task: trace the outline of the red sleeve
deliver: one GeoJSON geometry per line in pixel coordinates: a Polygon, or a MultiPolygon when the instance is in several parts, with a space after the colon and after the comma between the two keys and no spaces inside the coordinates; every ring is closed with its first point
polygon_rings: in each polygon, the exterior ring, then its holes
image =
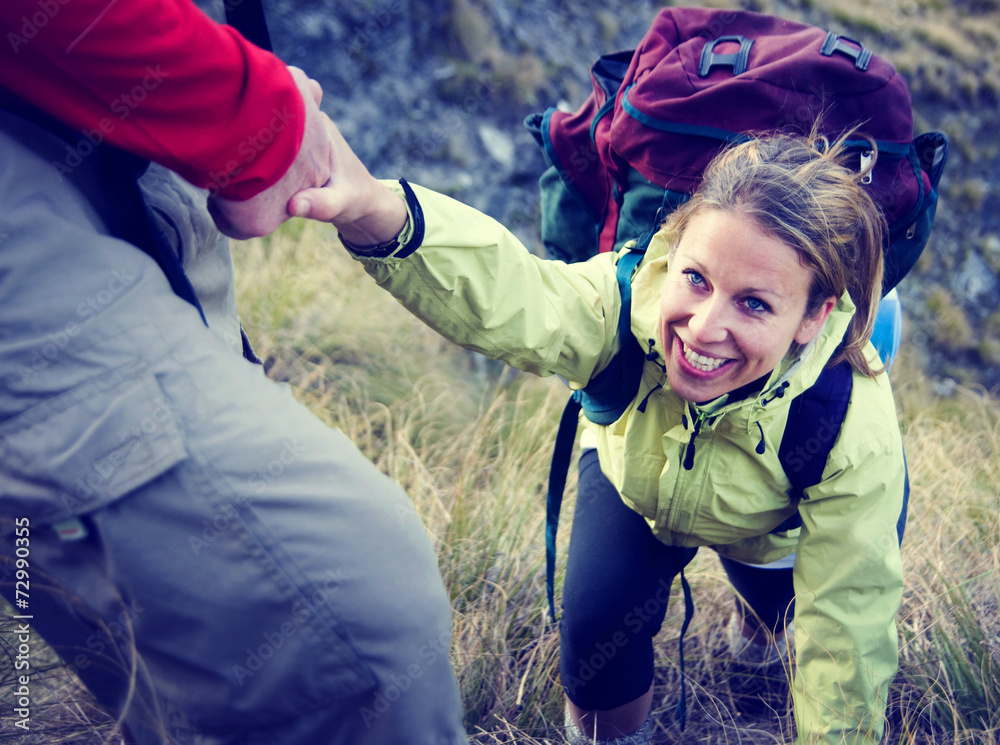
{"type": "Polygon", "coordinates": [[[0,4],[0,86],[86,134],[94,141],[105,141],[170,168],[197,186],[214,189],[228,199],[247,199],[279,180],[293,161],[302,139],[306,119],[301,95],[282,61],[246,41],[231,27],[216,24],[188,0],[3,0],[0,4]]]}

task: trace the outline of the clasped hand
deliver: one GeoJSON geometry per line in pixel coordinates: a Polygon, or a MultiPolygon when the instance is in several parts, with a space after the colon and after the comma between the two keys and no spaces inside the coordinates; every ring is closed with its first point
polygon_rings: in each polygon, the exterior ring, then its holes
{"type": "Polygon", "coordinates": [[[406,224],[407,214],[404,202],[388,188],[372,177],[345,140],[336,125],[319,108],[323,94],[321,86],[298,68],[288,67],[305,102],[306,122],[302,144],[295,160],[281,179],[263,192],[245,201],[228,200],[214,196],[209,198],[208,208],[220,231],[229,236],[240,240],[270,234],[293,215],[333,223],[347,240],[358,245],[378,244],[397,235],[406,224]]]}

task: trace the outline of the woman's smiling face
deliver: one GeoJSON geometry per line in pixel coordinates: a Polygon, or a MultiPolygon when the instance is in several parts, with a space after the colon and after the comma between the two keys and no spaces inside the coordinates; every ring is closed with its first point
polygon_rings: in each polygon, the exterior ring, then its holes
{"type": "Polygon", "coordinates": [[[781,361],[794,341],[805,345],[818,333],[837,300],[830,296],[812,318],[804,317],[813,272],[800,260],[798,252],[780,240],[761,231],[753,220],[737,212],[706,209],[692,216],[669,263],[660,303],[659,330],[666,360],[666,372],[672,389],[684,399],[703,403],[769,374],[781,361]]]}

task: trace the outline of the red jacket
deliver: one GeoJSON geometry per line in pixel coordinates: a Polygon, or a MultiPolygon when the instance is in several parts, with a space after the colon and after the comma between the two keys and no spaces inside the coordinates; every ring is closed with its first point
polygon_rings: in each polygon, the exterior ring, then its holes
{"type": "MultiPolygon", "coordinates": [[[[2,0],[0,4],[0,98],[19,97],[81,131],[94,143],[103,141],[166,166],[197,186],[214,189],[228,199],[247,199],[277,181],[294,161],[302,139],[305,122],[303,99],[282,61],[246,41],[232,28],[215,23],[188,0],[2,0]]],[[[67,151],[68,162],[75,156],[67,151]]]]}

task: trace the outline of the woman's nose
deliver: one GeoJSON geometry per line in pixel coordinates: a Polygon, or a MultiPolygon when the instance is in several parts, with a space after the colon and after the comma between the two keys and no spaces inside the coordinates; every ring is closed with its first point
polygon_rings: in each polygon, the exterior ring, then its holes
{"type": "Polygon", "coordinates": [[[708,298],[696,304],[692,311],[688,324],[692,337],[692,342],[704,344],[715,343],[723,341],[727,338],[726,316],[725,309],[716,298],[708,298]]]}

